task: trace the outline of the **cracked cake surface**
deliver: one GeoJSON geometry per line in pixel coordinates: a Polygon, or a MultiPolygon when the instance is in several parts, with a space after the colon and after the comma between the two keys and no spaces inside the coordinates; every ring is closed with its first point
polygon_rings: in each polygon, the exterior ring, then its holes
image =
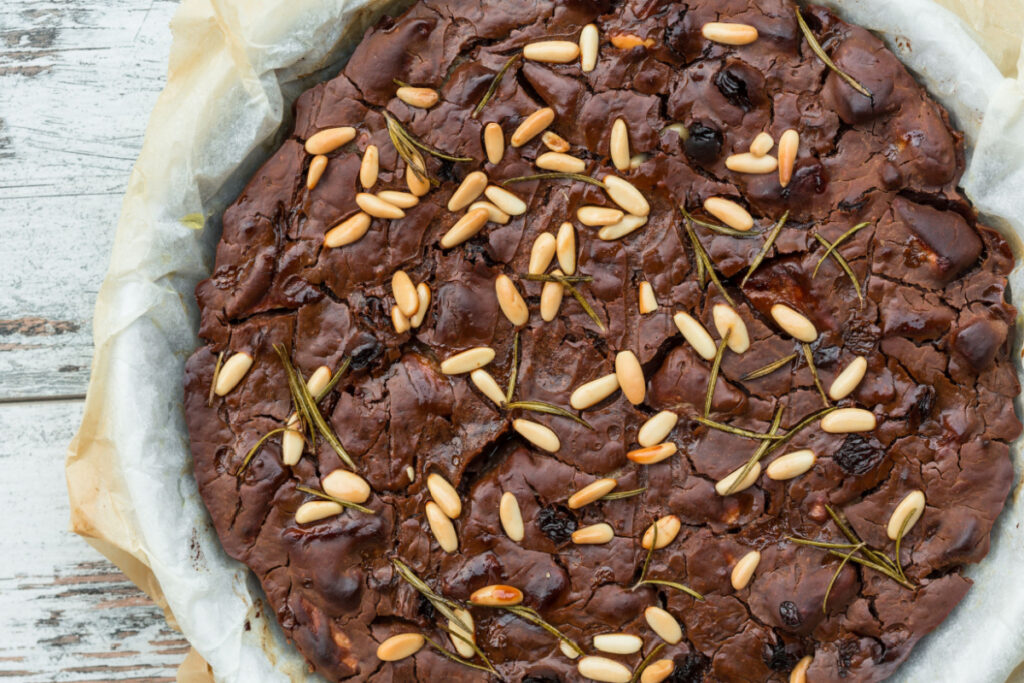
{"type": "Polygon", "coordinates": [[[225,212],[214,272],[197,287],[203,344],[186,363],[185,402],[196,479],[225,551],[254,571],[284,632],[318,673],[330,680],[571,681],[782,681],[883,680],[895,671],[921,637],[939,625],[970,588],[960,569],[983,558],[1014,478],[1008,448],[1021,429],[1012,404],[1020,389],[1009,353],[1015,312],[1005,294],[1013,257],[1004,239],[981,223],[958,187],[965,152],[945,113],[876,37],[821,8],[783,0],[581,1],[423,0],[370,29],[340,74],[298,97],[293,132],[225,212]],[[466,610],[476,648],[446,632],[453,607],[466,610]],[[434,591],[430,600],[399,570],[403,567],[434,591]]]}

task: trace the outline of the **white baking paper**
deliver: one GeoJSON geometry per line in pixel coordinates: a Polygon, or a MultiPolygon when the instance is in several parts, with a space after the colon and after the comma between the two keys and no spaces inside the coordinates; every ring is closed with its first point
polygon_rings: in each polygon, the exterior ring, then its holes
{"type": "MultiPolygon", "coordinates": [[[[156,104],[124,201],[109,270],[98,298],[95,320],[95,357],[83,423],[70,449],[67,468],[73,527],[115,561],[166,608],[220,681],[302,681],[310,675],[300,656],[283,639],[250,572],[224,555],[196,490],[182,410],[182,364],[195,347],[198,316],[193,291],[197,282],[209,274],[223,210],[287,130],[291,100],[305,88],[336,73],[338,60],[385,7],[381,0],[185,0],[175,17],[167,86],[156,104]]],[[[986,45],[1003,66],[1019,52],[1021,15],[999,23],[984,13],[986,4],[1012,8],[1020,0],[948,0],[972,26],[929,0],[828,0],[845,18],[877,31],[952,114],[972,149],[963,185],[978,209],[1017,244],[1024,228],[1024,92],[1019,81],[1004,77],[976,41],[996,32],[999,42],[986,45]]],[[[1017,589],[1019,558],[1024,557],[1024,512],[1016,491],[997,525],[989,558],[966,572],[977,582],[950,618],[919,646],[894,681],[1003,683],[1024,659],[1024,590],[1017,589]]],[[[1018,308],[1024,283],[1019,267],[1011,279],[1018,308]]],[[[1013,449],[1018,473],[1022,468],[1020,447],[1013,449]]]]}

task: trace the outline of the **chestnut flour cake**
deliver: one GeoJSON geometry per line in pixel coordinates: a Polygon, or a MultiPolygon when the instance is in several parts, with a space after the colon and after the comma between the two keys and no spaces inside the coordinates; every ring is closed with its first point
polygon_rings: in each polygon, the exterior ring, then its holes
{"type": "Polygon", "coordinates": [[[782,0],[586,1],[424,0],[369,30],[342,72],[297,99],[294,131],[225,212],[214,273],[197,288],[204,345],[187,362],[185,400],[196,479],[226,552],[255,571],[281,627],[317,673],[332,681],[876,681],[892,675],[920,638],[938,626],[970,588],[960,569],[983,558],[1013,477],[1008,445],[1021,431],[1012,405],[1019,388],[1009,354],[1015,310],[1005,299],[1012,254],[1002,237],[982,225],[957,186],[964,164],[963,140],[937,105],[878,39],[821,8],[782,0]]]}

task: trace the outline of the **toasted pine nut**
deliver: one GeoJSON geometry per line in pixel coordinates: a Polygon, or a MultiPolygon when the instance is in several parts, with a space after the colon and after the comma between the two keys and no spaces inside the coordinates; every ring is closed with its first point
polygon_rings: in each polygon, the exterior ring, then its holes
{"type": "Polygon", "coordinates": [[[405,217],[405,212],[400,208],[389,203],[375,195],[367,193],[358,193],[355,198],[356,204],[366,213],[374,217],[386,219],[399,219],[405,217]]]}
{"type": "Polygon", "coordinates": [[[867,367],[867,362],[865,358],[858,356],[845,367],[833,381],[827,393],[831,399],[837,401],[851,394],[857,387],[865,375],[867,367]]]}
{"type": "Polygon", "coordinates": [[[495,354],[493,349],[481,346],[472,348],[454,355],[441,362],[440,367],[442,373],[447,375],[464,374],[485,366],[494,360],[495,354]]]}
{"type": "Polygon", "coordinates": [[[460,218],[445,234],[440,241],[441,247],[446,249],[454,247],[468,240],[478,233],[488,221],[489,213],[486,208],[478,208],[469,211],[460,218]]]}
{"type": "Polygon", "coordinates": [[[376,193],[379,198],[402,209],[415,207],[420,202],[419,198],[411,193],[392,190],[383,190],[376,193]]]}
{"type": "Polygon", "coordinates": [[[331,378],[332,371],[327,365],[320,366],[312,373],[307,381],[307,387],[311,395],[315,397],[325,389],[331,378]]]}
{"type": "Polygon", "coordinates": [[[580,54],[580,46],[576,43],[569,41],[541,41],[525,45],[523,49],[523,55],[525,59],[542,62],[564,64],[575,60],[580,54]]]}
{"type": "Polygon", "coordinates": [[[358,504],[364,503],[371,496],[371,489],[367,481],[357,474],[346,470],[336,469],[322,478],[321,485],[325,493],[341,500],[358,504]]]}
{"type": "Polygon", "coordinates": [[[665,442],[659,444],[629,451],[627,454],[628,459],[639,464],[646,465],[654,464],[664,460],[676,453],[677,447],[674,442],[665,442]]]}
{"type": "Polygon", "coordinates": [[[325,129],[318,132],[309,137],[305,143],[305,150],[308,154],[315,155],[325,155],[330,153],[354,139],[356,134],[355,128],[346,126],[325,129]]]}
{"type": "Polygon", "coordinates": [[[558,451],[560,447],[560,442],[556,434],[549,428],[539,423],[524,419],[514,419],[512,425],[513,429],[535,446],[549,452],[553,453],[558,451]]]}
{"type": "Polygon", "coordinates": [[[774,146],[775,142],[771,135],[766,132],[760,132],[750,144],[749,150],[752,155],[759,157],[768,154],[774,146]]]}
{"type": "Polygon", "coordinates": [[[638,291],[638,309],[641,314],[648,314],[656,311],[658,307],[658,303],[652,285],[647,281],[642,281],[639,286],[638,291]]]}
{"type": "Polygon", "coordinates": [[[416,314],[410,318],[410,323],[413,328],[418,328],[422,323],[427,313],[431,299],[431,291],[429,286],[425,283],[419,283],[416,288],[418,300],[418,306],[416,314]]]}
{"type": "Polygon", "coordinates": [[[364,151],[360,166],[359,177],[361,186],[367,190],[373,186],[377,181],[379,173],[379,151],[376,145],[368,145],[364,151]]]}
{"type": "Polygon", "coordinates": [[[525,202],[514,194],[507,190],[498,186],[490,185],[483,191],[488,199],[496,205],[499,209],[512,216],[516,216],[521,215],[526,212],[527,206],[525,202]]]}
{"type": "Polygon", "coordinates": [[[525,324],[529,318],[529,309],[514,283],[508,276],[501,274],[495,279],[495,290],[499,306],[505,316],[514,326],[519,327],[525,324]]]}
{"type": "Polygon", "coordinates": [[[408,317],[404,315],[399,307],[396,305],[392,307],[391,316],[393,326],[397,334],[403,334],[407,332],[411,329],[411,322],[408,317]]]}
{"type": "Polygon", "coordinates": [[[807,683],[807,677],[806,673],[810,666],[813,660],[813,656],[807,655],[800,659],[792,671],[789,678],[789,683],[807,683]]]}
{"type": "Polygon", "coordinates": [[[622,220],[625,214],[620,210],[616,208],[588,205],[577,208],[577,218],[583,225],[590,226],[610,226],[622,220]]]}
{"type": "Polygon", "coordinates": [[[617,485],[617,481],[613,478],[602,478],[595,481],[580,489],[569,497],[567,505],[571,509],[578,509],[598,500],[612,491],[617,485]]]}
{"type": "Polygon", "coordinates": [[[761,553],[755,550],[747,553],[736,563],[731,573],[731,583],[734,589],[738,591],[744,589],[749,583],[761,559],[761,553]]]}
{"type": "MultiPolygon", "coordinates": [[[[542,288],[540,302],[540,310],[542,319],[546,322],[554,320],[557,315],[564,296],[564,287],[561,283],[555,282],[545,282],[542,288]]],[[[555,269],[552,274],[559,275],[563,275],[562,270],[555,269]]]]}
{"type": "Polygon", "coordinates": [[[812,450],[804,449],[791,452],[777,458],[768,465],[765,472],[769,479],[779,481],[788,480],[799,476],[810,470],[816,462],[816,455],[812,450]]]}
{"type": "Polygon", "coordinates": [[[652,606],[645,609],[644,615],[648,624],[655,633],[663,640],[670,644],[676,644],[681,641],[683,636],[681,627],[673,615],[660,607],[652,606]]]}
{"type": "Polygon", "coordinates": [[[297,464],[301,458],[305,445],[305,438],[302,433],[296,429],[287,428],[282,434],[281,449],[282,463],[287,466],[293,466],[297,464]]]}
{"type": "Polygon", "coordinates": [[[439,96],[437,92],[431,88],[423,87],[402,86],[397,89],[396,94],[399,100],[411,106],[425,109],[433,106],[439,101],[439,96]]]}
{"type": "Polygon", "coordinates": [[[778,303],[773,305],[769,312],[778,325],[788,334],[798,340],[809,343],[815,341],[819,335],[815,326],[807,317],[785,304],[778,303]]]}
{"type": "Polygon", "coordinates": [[[449,211],[456,212],[466,207],[475,200],[482,194],[488,183],[487,175],[481,171],[475,171],[466,175],[458,187],[451,196],[448,202],[447,207],[449,211]]]}
{"type": "Polygon", "coordinates": [[[577,667],[579,674],[585,678],[604,683],[628,683],[632,678],[632,673],[626,666],[618,662],[604,657],[594,656],[584,656],[579,660],[577,667]]]}
{"type": "Polygon", "coordinates": [[[379,645],[376,652],[377,658],[382,661],[392,662],[401,660],[413,655],[421,649],[425,642],[424,636],[418,633],[403,633],[389,638],[379,645]]]}
{"type": "Polygon", "coordinates": [[[648,218],[639,216],[626,215],[621,219],[614,223],[601,228],[598,232],[599,239],[606,241],[613,241],[626,236],[646,224],[648,218]]]}
{"type": "Polygon", "coordinates": [[[438,473],[432,473],[427,478],[427,488],[433,500],[447,517],[454,519],[459,517],[462,510],[462,503],[454,486],[438,473]]]}
{"type": "Polygon", "coordinates": [[[457,608],[452,611],[458,617],[459,621],[451,619],[448,620],[449,637],[457,652],[464,658],[472,658],[475,654],[473,647],[466,640],[475,643],[475,625],[471,614],[467,609],[457,608]]]}
{"type": "Polygon", "coordinates": [[[363,212],[359,212],[341,222],[329,230],[324,236],[324,245],[329,248],[341,247],[355,242],[362,238],[369,229],[371,222],[371,217],[363,212]]]}
{"type": "Polygon", "coordinates": [[[678,416],[675,412],[668,410],[663,410],[645,421],[639,430],[637,436],[637,442],[643,447],[648,447],[655,446],[664,441],[675,427],[678,421],[678,416]]]}
{"type": "Polygon", "coordinates": [[[608,523],[599,523],[579,528],[572,533],[571,539],[574,543],[579,545],[588,544],[605,544],[614,539],[614,530],[608,523]]]}
{"type": "Polygon", "coordinates": [[[556,250],[559,266],[565,275],[573,275],[576,270],[576,240],[575,231],[571,223],[567,222],[563,222],[560,226],[557,234],[556,243],[556,250]]]}
{"type": "Polygon", "coordinates": [[[655,550],[664,548],[670,544],[677,536],[681,528],[681,522],[678,516],[672,515],[668,515],[660,518],[654,523],[648,527],[643,535],[641,544],[644,549],[650,549],[654,540],[654,532],[656,526],[657,528],[657,540],[655,546],[655,550]]]}
{"type": "Polygon", "coordinates": [[[254,363],[254,358],[251,354],[244,352],[238,352],[231,355],[223,364],[218,374],[214,392],[218,396],[225,396],[233,390],[247,373],[254,363]]]}
{"type": "Polygon", "coordinates": [[[703,24],[701,33],[708,40],[722,44],[737,46],[747,45],[757,40],[759,31],[753,26],[740,23],[711,22],[703,24]]]}
{"type": "Polygon", "coordinates": [[[649,216],[650,206],[647,200],[639,190],[628,181],[613,175],[607,175],[602,179],[606,186],[606,192],[613,202],[629,214],[644,217],[649,216]]]}
{"type": "Polygon", "coordinates": [[[706,360],[713,360],[716,354],[716,345],[711,336],[700,322],[685,312],[676,312],[673,319],[681,334],[700,356],[706,360]]]}
{"type": "Polygon", "coordinates": [[[612,373],[586,383],[577,388],[570,396],[570,406],[576,410],[584,410],[597,404],[619,389],[619,382],[616,373],[612,373]]]}
{"type": "Polygon", "coordinates": [[[675,660],[664,658],[650,664],[645,668],[641,674],[639,683],[661,683],[667,679],[675,670],[675,660]]]}
{"type": "Polygon", "coordinates": [[[727,344],[730,350],[738,354],[744,353],[750,346],[749,336],[747,328],[739,314],[731,307],[725,304],[715,304],[712,309],[715,326],[720,336],[724,338],[728,331],[729,336],[727,344]]]}
{"type": "Polygon", "coordinates": [[[549,107],[545,107],[533,112],[522,121],[510,138],[510,144],[514,147],[520,147],[537,135],[541,133],[549,126],[553,123],[555,116],[554,110],[549,107]]]}
{"type": "MultiPolygon", "coordinates": [[[[407,185],[411,193],[418,197],[422,197],[428,193],[430,189],[430,183],[428,179],[419,175],[415,170],[416,166],[406,164],[405,176],[407,185]]],[[[412,153],[413,159],[420,167],[425,168],[424,161],[419,152],[414,150],[412,153]]]]}
{"type": "Polygon", "coordinates": [[[920,518],[923,513],[926,501],[924,493],[919,490],[914,490],[905,497],[897,506],[891,516],[887,526],[887,536],[894,541],[907,534],[920,518]]]}
{"type": "Polygon", "coordinates": [[[740,467],[715,484],[716,491],[720,496],[733,495],[741,492],[754,484],[760,475],[762,467],[760,463],[755,463],[746,476],[741,481],[739,478],[743,471],[745,466],[740,467]],[[733,484],[739,480],[735,486],[733,484]],[[730,489],[734,489],[729,493],[730,489]]]}
{"type": "Polygon", "coordinates": [[[619,34],[611,37],[610,41],[617,49],[631,49],[640,46],[647,48],[653,47],[655,43],[653,38],[642,39],[638,36],[631,34],[619,34]]]}
{"type": "Polygon", "coordinates": [[[488,398],[497,405],[502,407],[506,402],[506,397],[504,392],[490,373],[482,369],[475,369],[470,374],[470,379],[479,390],[488,398]]]}
{"type": "Polygon", "coordinates": [[[308,190],[313,190],[317,185],[327,166],[328,158],[323,155],[315,155],[311,161],[308,169],[306,186],[308,190]]]}
{"type": "Polygon", "coordinates": [[[573,660],[577,659],[581,654],[575,650],[571,647],[565,642],[560,640],[559,642],[559,646],[561,653],[569,659],[573,660]]]}
{"type": "Polygon", "coordinates": [[[643,402],[646,394],[646,381],[644,377],[642,368],[635,354],[631,351],[625,350],[617,353],[615,361],[616,374],[620,388],[625,396],[634,406],[643,402]]]}
{"type": "Polygon", "coordinates": [[[778,166],[778,162],[776,158],[768,155],[757,156],[751,153],[732,154],[726,158],[725,163],[726,167],[730,170],[738,173],[751,174],[768,174],[774,172],[778,166]]]}
{"type": "Polygon", "coordinates": [[[828,433],[843,433],[873,431],[877,425],[877,419],[871,411],[857,408],[840,408],[824,416],[821,421],[821,429],[828,433]]]}
{"type": "Polygon", "coordinates": [[[581,70],[586,73],[594,70],[597,62],[599,49],[599,34],[597,26],[592,23],[583,27],[580,36],[579,41],[581,64],[581,70]]]}
{"type": "Polygon", "coordinates": [[[479,208],[485,209],[488,213],[488,221],[504,225],[511,221],[511,216],[500,209],[491,202],[483,200],[473,202],[467,210],[472,211],[479,208]]]}
{"type": "Polygon", "coordinates": [[[411,317],[417,312],[419,304],[419,298],[416,288],[408,274],[402,270],[398,270],[393,274],[391,282],[392,293],[401,312],[407,317],[411,317]]]}
{"type": "Polygon", "coordinates": [[[632,654],[638,652],[643,646],[643,640],[639,637],[635,635],[622,633],[613,633],[609,634],[601,634],[593,636],[593,644],[595,649],[601,651],[616,654],[632,654]]]}
{"type": "Polygon", "coordinates": [[[547,130],[542,134],[542,142],[547,148],[553,152],[566,153],[571,149],[570,144],[562,137],[553,131],[547,130]]]}
{"type": "Polygon", "coordinates": [[[552,171],[568,173],[581,173],[585,171],[587,163],[583,160],[568,154],[553,152],[546,152],[537,157],[535,163],[539,168],[552,171]]]}
{"type": "Polygon", "coordinates": [[[518,500],[513,493],[507,491],[502,494],[499,506],[499,517],[503,528],[507,536],[512,540],[518,543],[522,541],[525,535],[525,529],[518,500]]]}
{"type": "Polygon", "coordinates": [[[797,131],[793,129],[789,129],[784,132],[780,138],[778,151],[779,175],[779,182],[782,187],[787,187],[792,178],[799,146],[799,135],[797,131]]]}
{"type": "Polygon", "coordinates": [[[610,137],[610,155],[613,163],[617,170],[622,171],[626,171],[630,169],[630,156],[628,130],[625,121],[621,118],[617,118],[612,125],[610,137]]]}
{"type": "Polygon", "coordinates": [[[523,599],[523,593],[517,588],[512,586],[499,584],[494,584],[483,587],[472,593],[469,599],[471,604],[482,606],[511,606],[520,604],[523,599]]]}
{"type": "Polygon", "coordinates": [[[748,231],[754,226],[753,218],[745,208],[733,201],[719,197],[710,197],[705,200],[703,205],[705,210],[720,220],[728,226],[741,231],[748,231]]]}
{"type": "Polygon", "coordinates": [[[503,157],[505,149],[505,144],[503,131],[500,125],[494,122],[490,122],[485,126],[483,134],[483,141],[486,154],[488,161],[493,165],[500,163],[503,157]]]}
{"type": "Polygon", "coordinates": [[[435,538],[442,550],[449,553],[454,552],[458,549],[458,539],[455,528],[451,520],[442,510],[439,505],[432,501],[428,501],[425,506],[426,517],[430,528],[435,538]]]}
{"type": "Polygon", "coordinates": [[[553,259],[555,255],[557,242],[555,237],[549,233],[545,232],[537,236],[532,246],[528,269],[528,274],[541,274],[545,272],[553,259]]]}
{"type": "Polygon", "coordinates": [[[298,509],[295,514],[295,521],[299,524],[306,524],[337,515],[343,511],[343,507],[339,504],[332,501],[320,500],[314,500],[303,503],[298,509]]]}

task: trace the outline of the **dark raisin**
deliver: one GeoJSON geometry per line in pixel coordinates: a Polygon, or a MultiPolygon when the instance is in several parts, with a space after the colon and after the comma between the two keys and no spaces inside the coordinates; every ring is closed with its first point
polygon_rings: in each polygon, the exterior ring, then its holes
{"type": "Polygon", "coordinates": [[[921,385],[917,387],[918,396],[910,410],[910,419],[912,424],[919,425],[929,418],[934,407],[936,399],[936,391],[934,387],[929,385],[921,385]]]}
{"type": "Polygon", "coordinates": [[[685,21],[686,9],[683,9],[678,15],[676,19],[668,23],[664,36],[663,44],[667,46],[672,53],[686,64],[700,53],[700,42],[695,40],[692,32],[689,32],[685,21]]]}
{"type": "Polygon", "coordinates": [[[455,167],[454,162],[443,160],[440,165],[436,173],[437,179],[442,182],[452,182],[456,183],[461,182],[461,178],[457,178],[455,174],[455,167]]]}
{"type": "Polygon", "coordinates": [[[845,440],[842,446],[832,456],[834,461],[846,474],[855,475],[862,475],[874,468],[885,455],[879,443],[858,434],[850,434],[845,440]]]}
{"type": "Polygon", "coordinates": [[[779,614],[784,624],[791,627],[799,627],[802,623],[803,619],[796,604],[791,601],[783,601],[779,606],[779,614]]]}
{"type": "Polygon", "coordinates": [[[666,679],[666,683],[702,683],[710,667],[710,662],[709,658],[699,653],[691,652],[681,661],[676,660],[676,665],[671,675],[666,679]]]}
{"type": "Polygon", "coordinates": [[[714,81],[716,86],[723,96],[734,106],[738,107],[744,111],[748,111],[753,107],[748,92],[747,83],[736,73],[727,69],[722,69],[715,77],[714,81]]]}
{"type": "Polygon", "coordinates": [[[811,158],[798,161],[791,182],[782,193],[784,197],[797,196],[805,196],[812,193],[819,194],[826,192],[829,182],[829,176],[823,165],[817,160],[811,158]]]}
{"type": "Polygon", "coordinates": [[[436,610],[432,603],[424,596],[419,595],[418,614],[428,621],[433,622],[436,616],[436,610]]]}
{"type": "Polygon", "coordinates": [[[384,350],[383,346],[375,339],[359,345],[352,352],[351,357],[350,370],[355,371],[363,369],[372,363],[384,350]]]}
{"type": "Polygon", "coordinates": [[[774,643],[765,643],[762,648],[762,659],[769,668],[775,671],[791,671],[796,664],[799,658],[794,654],[788,651],[786,645],[783,641],[779,640],[774,643]]]}
{"type": "Polygon", "coordinates": [[[722,144],[722,134],[717,130],[695,121],[688,129],[689,135],[685,143],[686,155],[701,164],[712,164],[719,158],[722,144]]]}
{"type": "Polygon", "coordinates": [[[475,243],[477,242],[470,242],[462,245],[469,260],[476,262],[479,260],[489,267],[493,267],[499,265],[491,256],[486,245],[475,243]]]}
{"type": "Polygon", "coordinates": [[[843,678],[847,677],[854,657],[859,651],[859,647],[857,641],[853,640],[845,640],[838,644],[837,656],[839,667],[839,676],[843,678]]]}
{"type": "Polygon", "coordinates": [[[820,345],[816,348],[812,350],[812,355],[815,365],[819,368],[833,366],[839,358],[841,350],[838,346],[826,346],[820,345]]]}
{"type": "Polygon", "coordinates": [[[555,543],[560,545],[568,542],[571,538],[572,533],[577,529],[578,522],[569,510],[561,506],[550,506],[541,509],[537,517],[537,523],[542,532],[555,543]]]}

